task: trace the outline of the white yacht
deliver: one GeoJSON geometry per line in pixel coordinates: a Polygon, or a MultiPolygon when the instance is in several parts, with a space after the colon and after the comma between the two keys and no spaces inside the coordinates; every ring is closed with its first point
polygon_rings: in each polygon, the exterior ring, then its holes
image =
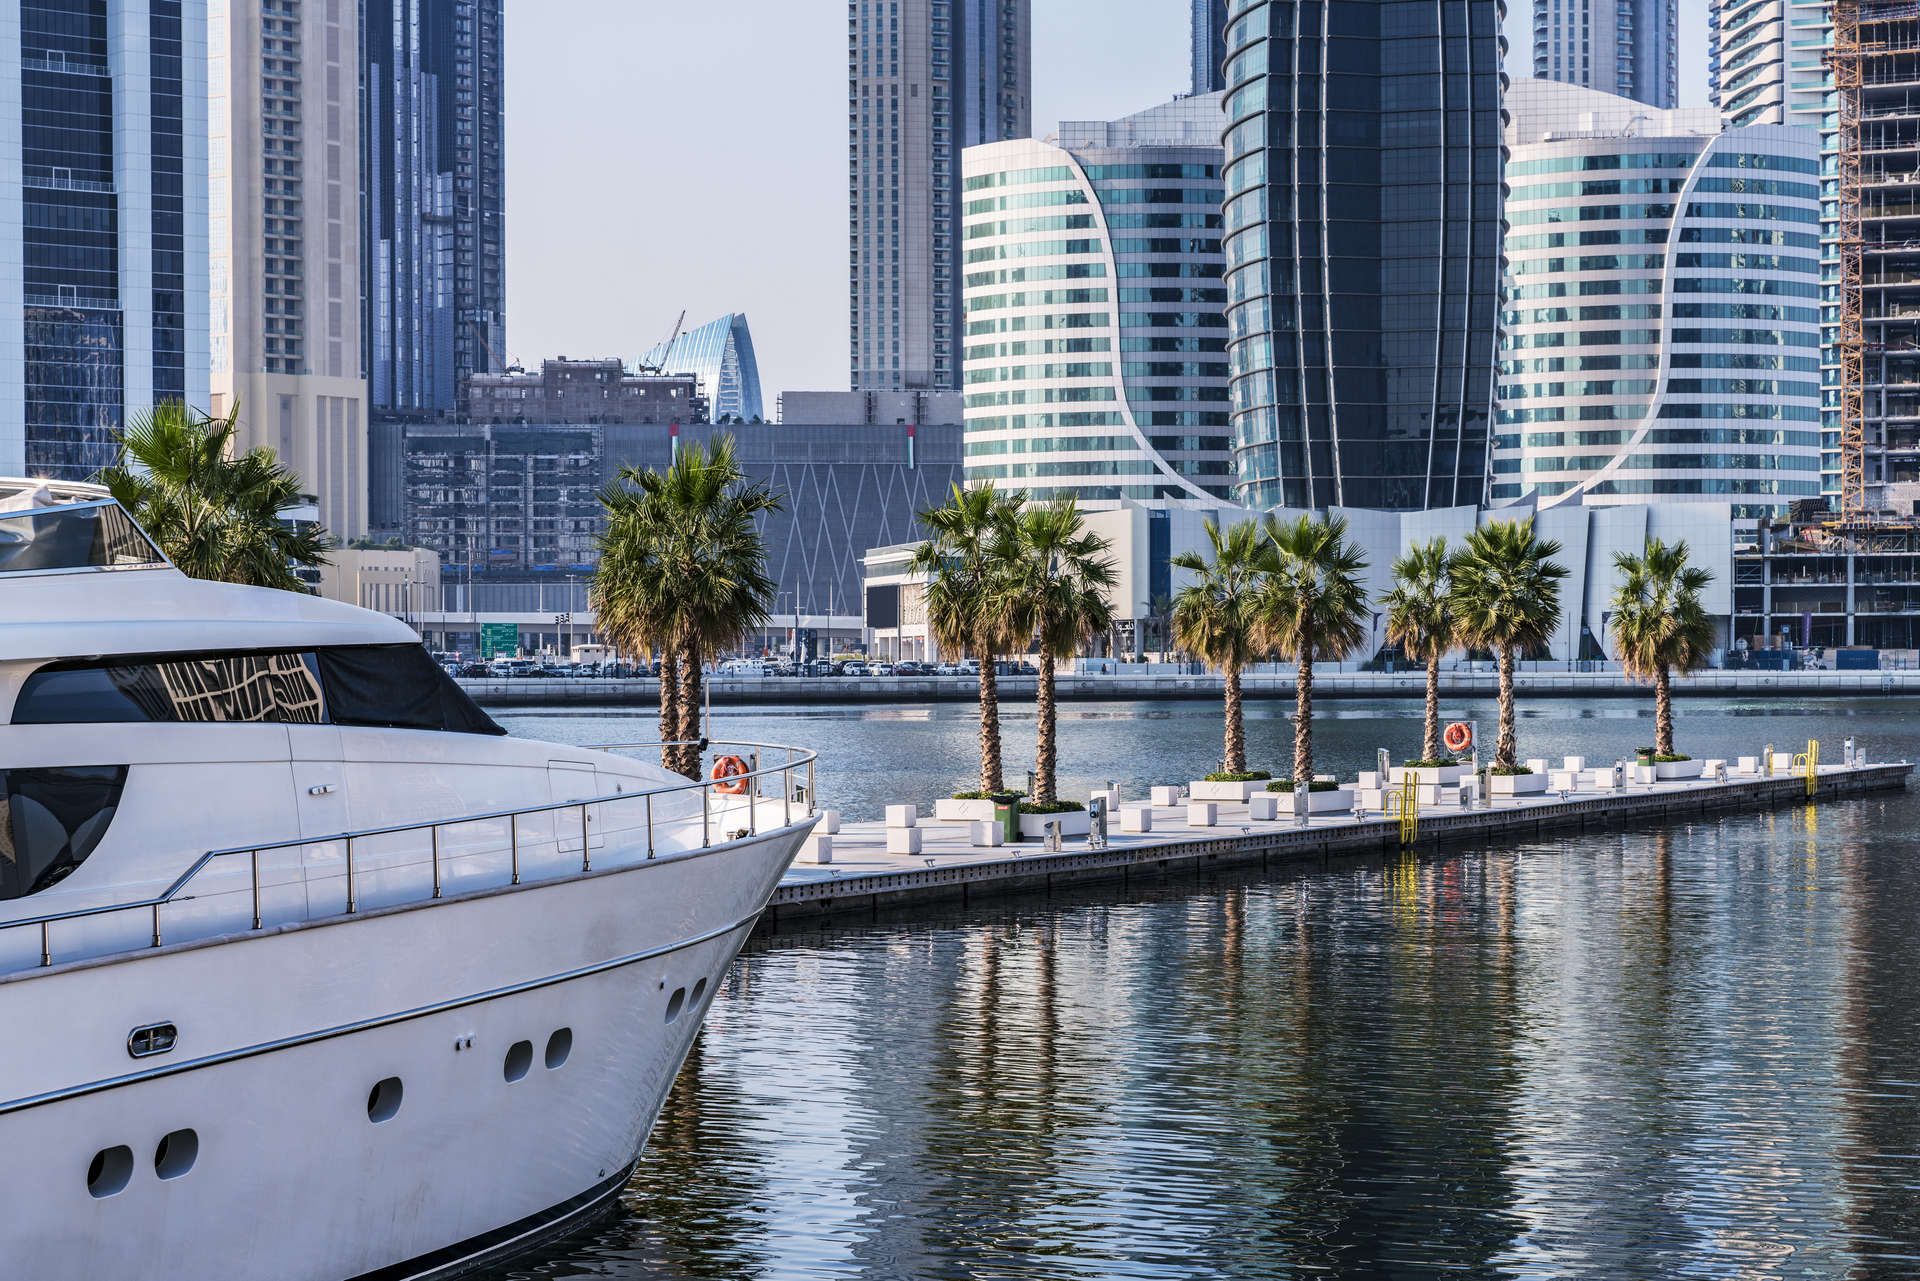
{"type": "Polygon", "coordinates": [[[635,755],[511,739],[469,700],[399,621],[316,597],[191,580],[172,567],[119,506],[89,486],[0,480],[0,1027],[0,1143],[12,1170],[0,1235],[0,1274],[21,1278],[406,1278],[456,1273],[576,1223],[625,1183],[720,980],[812,824],[811,755],[788,748],[726,747],[719,778],[694,783],[658,767],[658,748],[635,755]]]}

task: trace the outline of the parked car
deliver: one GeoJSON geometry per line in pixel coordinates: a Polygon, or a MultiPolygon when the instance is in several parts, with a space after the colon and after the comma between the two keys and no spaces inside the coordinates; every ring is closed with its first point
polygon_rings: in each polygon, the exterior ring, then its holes
{"type": "Polygon", "coordinates": [[[878,677],[891,677],[896,675],[896,669],[893,664],[882,663],[872,666],[871,675],[878,677]]]}
{"type": "Polygon", "coordinates": [[[481,661],[472,661],[462,665],[456,675],[468,678],[484,678],[493,674],[493,670],[488,663],[481,661]]]}
{"type": "Polygon", "coordinates": [[[962,675],[959,664],[949,662],[939,664],[936,670],[936,675],[949,677],[962,675]]]}
{"type": "Polygon", "coordinates": [[[967,659],[960,663],[957,674],[970,677],[978,677],[981,673],[979,661],[972,659],[967,659]]]}
{"type": "Polygon", "coordinates": [[[908,660],[896,664],[894,670],[897,676],[916,676],[924,674],[924,665],[916,661],[908,660]]]}
{"type": "Polygon", "coordinates": [[[867,665],[863,662],[854,661],[846,663],[842,669],[842,675],[857,677],[864,677],[870,674],[867,665]]]}

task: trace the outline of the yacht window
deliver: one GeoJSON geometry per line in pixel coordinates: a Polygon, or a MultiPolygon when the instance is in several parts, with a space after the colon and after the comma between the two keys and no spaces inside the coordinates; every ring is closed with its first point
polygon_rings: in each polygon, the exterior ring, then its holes
{"type": "MultiPolygon", "coordinates": [[[[55,570],[162,566],[167,563],[123,509],[110,501],[81,506],[28,507],[24,510],[0,510],[0,573],[41,572],[55,570]]],[[[19,506],[19,500],[10,500],[8,506],[19,506]]]]}
{"type": "Polygon", "coordinates": [[[127,775],[127,766],[101,766],[0,770],[0,901],[20,898],[49,888],[78,867],[96,848],[115,815],[127,775]]]}
{"type": "Polygon", "coordinates": [[[325,721],[325,707],[317,664],[312,655],[295,652],[264,652],[56,664],[36,670],[24,683],[12,716],[15,724],[154,722],[168,723],[253,722],[318,724],[325,721]]]}
{"type": "Polygon", "coordinates": [[[419,644],[333,647],[317,651],[331,721],[337,724],[502,735],[506,732],[472,701],[419,644]]]}

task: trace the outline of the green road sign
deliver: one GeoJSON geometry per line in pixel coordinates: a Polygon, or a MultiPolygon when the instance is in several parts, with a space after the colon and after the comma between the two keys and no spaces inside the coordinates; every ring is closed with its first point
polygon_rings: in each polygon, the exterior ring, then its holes
{"type": "Polygon", "coordinates": [[[483,660],[489,660],[497,656],[517,657],[518,649],[518,625],[511,623],[487,623],[481,625],[480,644],[480,655],[483,660]]]}

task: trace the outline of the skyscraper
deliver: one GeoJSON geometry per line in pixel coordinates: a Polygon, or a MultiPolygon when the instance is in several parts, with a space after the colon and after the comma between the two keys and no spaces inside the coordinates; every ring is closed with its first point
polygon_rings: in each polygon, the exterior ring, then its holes
{"type": "Polygon", "coordinates": [[[456,409],[460,379],[496,368],[505,348],[503,247],[504,216],[501,0],[359,0],[363,26],[362,163],[364,220],[366,368],[373,412],[417,416],[443,415],[456,409]]]}
{"type": "Polygon", "coordinates": [[[1224,88],[1225,37],[1227,18],[1227,0],[1191,0],[1191,93],[1195,96],[1219,91],[1224,88]]]}
{"type": "Polygon", "coordinates": [[[1481,0],[1437,7],[1394,0],[1255,0],[1236,11],[1226,75],[1224,221],[1233,425],[1239,462],[1238,498],[1255,506],[1413,508],[1476,503],[1483,497],[1496,356],[1501,226],[1501,3],[1481,0]]]}
{"type": "Polygon", "coordinates": [[[1068,122],[1048,141],[1028,139],[969,147],[964,158],[967,479],[1043,498],[1066,492],[1086,501],[1129,499],[1163,507],[1231,502],[1233,456],[1227,410],[1225,292],[1221,284],[1219,94],[1185,98],[1112,122],[1068,122]]]}
{"type": "Polygon", "coordinates": [[[1774,125],[1723,130],[1714,110],[1650,111],[1634,100],[1535,78],[1509,88],[1508,284],[1491,496],[1495,502],[1532,497],[1544,508],[1564,501],[1604,506],[1654,501],[1729,502],[1738,520],[1783,514],[1791,502],[1819,495],[1820,417],[1818,137],[1813,131],[1774,125]]]}
{"type": "Polygon", "coordinates": [[[207,407],[207,250],[206,61],[204,0],[23,0],[0,14],[0,222],[0,473],[82,481],[116,458],[115,434],[129,417],[166,398],[207,407]]]}
{"type": "Polygon", "coordinates": [[[208,0],[213,338],[211,387],[217,411],[238,403],[241,446],[271,448],[317,497],[322,525],[339,537],[356,537],[367,529],[366,385],[361,372],[360,320],[361,246],[358,231],[359,164],[356,51],[358,36],[356,5],[338,0],[208,0]]]}
{"type": "Polygon", "coordinates": [[[763,419],[763,400],[751,334],[744,314],[733,313],[698,327],[650,350],[638,363],[644,368],[653,368],[665,373],[692,373],[700,379],[713,421],[763,419]]]}
{"type": "Polygon", "coordinates": [[[960,276],[958,270],[960,152],[968,145],[1027,136],[1030,130],[1030,0],[849,0],[850,371],[854,390],[949,389],[958,387],[960,363],[960,276]]]}
{"type": "Polygon", "coordinates": [[[1577,0],[1533,0],[1533,76],[1583,86],[1664,109],[1676,107],[1678,66],[1677,0],[1577,0]]]}

